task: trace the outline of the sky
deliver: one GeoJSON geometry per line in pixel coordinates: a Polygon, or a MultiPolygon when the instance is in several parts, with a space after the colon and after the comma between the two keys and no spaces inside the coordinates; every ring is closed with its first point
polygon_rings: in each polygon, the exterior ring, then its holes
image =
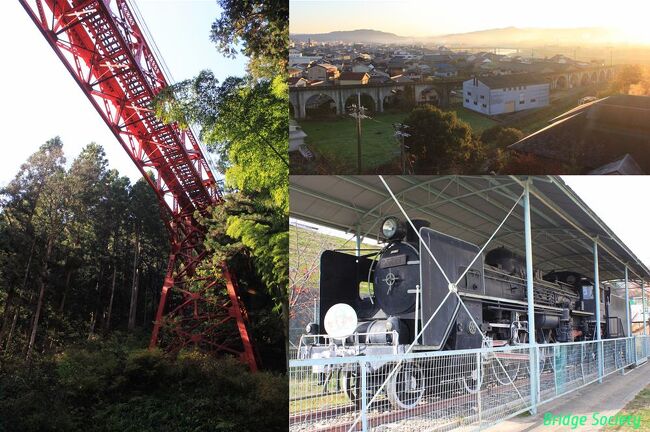
{"type": "Polygon", "coordinates": [[[562,176],[563,179],[580,197],[612,230],[645,265],[650,268],[650,229],[648,223],[650,212],[650,202],[647,198],[647,194],[650,189],[650,176],[562,176]]]}
{"type": "Polygon", "coordinates": [[[290,33],[323,33],[339,30],[370,29],[385,31],[404,36],[431,36],[513,26],[520,27],[570,28],[581,27],[613,27],[623,31],[635,39],[650,42],[650,33],[647,26],[647,15],[640,8],[647,10],[646,2],[635,0],[619,0],[615,2],[576,0],[549,0],[539,3],[516,0],[464,0],[462,4],[446,1],[432,0],[290,0],[290,33]]]}
{"type": "MultiPolygon", "coordinates": [[[[645,191],[650,191],[650,176],[563,176],[562,178],[569,186],[601,219],[637,257],[650,268],[650,229],[648,225],[648,215],[650,215],[650,200],[646,199],[645,191]]],[[[318,225],[299,221],[309,226],[318,227],[320,232],[351,240],[349,245],[354,246],[353,234],[327,228],[318,225]]],[[[373,240],[368,244],[377,244],[373,240]]],[[[293,220],[292,224],[297,221],[293,220]]]]}
{"type": "MultiPolygon", "coordinates": [[[[6,185],[16,174],[21,164],[47,140],[58,135],[62,139],[68,164],[76,157],[84,146],[93,141],[104,146],[110,166],[135,181],[140,175],[134,165],[22,7],[17,1],[3,1],[0,6],[0,38],[3,42],[3,65],[0,69],[0,80],[3,84],[3,95],[0,112],[3,123],[3,154],[0,158],[0,187],[6,185]]],[[[228,59],[219,54],[209,38],[210,27],[220,12],[215,0],[135,0],[150,31],[175,81],[194,77],[201,69],[211,69],[220,80],[231,75],[244,75],[246,58],[228,59]]]]}

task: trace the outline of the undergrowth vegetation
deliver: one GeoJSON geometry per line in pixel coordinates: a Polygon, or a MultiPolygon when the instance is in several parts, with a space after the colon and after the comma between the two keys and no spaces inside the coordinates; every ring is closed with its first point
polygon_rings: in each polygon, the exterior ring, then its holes
{"type": "Polygon", "coordinates": [[[0,431],[34,432],[39,431],[118,431],[122,432],[173,431],[269,431],[286,429],[288,391],[286,377],[265,372],[249,373],[245,366],[233,358],[214,359],[197,352],[184,352],[173,358],[159,351],[142,349],[142,340],[118,334],[101,341],[93,341],[71,347],[57,355],[34,359],[30,364],[4,357],[0,366],[0,431]]]}

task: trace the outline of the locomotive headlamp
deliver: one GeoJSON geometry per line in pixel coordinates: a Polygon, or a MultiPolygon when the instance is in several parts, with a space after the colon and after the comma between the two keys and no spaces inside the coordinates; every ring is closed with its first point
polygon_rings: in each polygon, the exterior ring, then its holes
{"type": "Polygon", "coordinates": [[[332,306],[327,312],[324,319],[324,324],[325,330],[330,337],[337,339],[344,339],[354,333],[357,327],[357,315],[354,309],[349,305],[344,303],[340,303],[332,306]]]}
{"type": "Polygon", "coordinates": [[[382,235],[388,240],[399,240],[403,238],[406,232],[402,223],[395,217],[388,217],[383,221],[382,226],[382,235]]]}
{"type": "Polygon", "coordinates": [[[319,332],[319,325],[316,323],[311,322],[307,324],[305,330],[307,334],[312,335],[317,335],[319,332]]]}

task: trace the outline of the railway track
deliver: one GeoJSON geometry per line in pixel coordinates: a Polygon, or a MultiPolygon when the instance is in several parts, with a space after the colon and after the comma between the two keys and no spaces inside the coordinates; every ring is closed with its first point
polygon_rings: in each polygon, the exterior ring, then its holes
{"type": "MultiPolygon", "coordinates": [[[[478,421],[479,410],[482,410],[481,415],[484,419],[494,412],[502,412],[504,405],[521,405],[518,409],[523,409],[525,405],[517,393],[513,389],[511,385],[486,388],[480,392],[483,407],[479,408],[477,394],[463,393],[448,398],[422,403],[411,409],[392,410],[388,401],[383,399],[373,404],[373,408],[368,414],[368,427],[373,428],[390,423],[394,423],[406,420],[419,421],[427,421],[427,428],[443,428],[457,424],[466,424],[478,421]],[[418,418],[445,410],[458,411],[456,416],[446,415],[436,418],[418,418]],[[511,396],[509,400],[503,401],[504,394],[511,396]],[[440,425],[431,425],[437,421],[440,425]]],[[[348,405],[314,411],[306,415],[298,415],[290,416],[289,424],[291,432],[346,432],[351,429],[359,413],[353,403],[348,405]]],[[[518,389],[527,387],[530,380],[526,378],[513,381],[518,389]]],[[[542,385],[552,385],[554,380],[552,374],[545,374],[542,378],[542,385]]],[[[361,422],[358,421],[354,430],[362,430],[361,422]]]]}

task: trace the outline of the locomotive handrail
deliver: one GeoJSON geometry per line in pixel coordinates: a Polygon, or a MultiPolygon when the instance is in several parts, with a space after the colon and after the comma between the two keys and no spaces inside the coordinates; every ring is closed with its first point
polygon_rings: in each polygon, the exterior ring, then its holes
{"type": "Polygon", "coordinates": [[[464,349],[449,351],[436,351],[414,352],[399,354],[382,354],[363,356],[337,357],[323,358],[299,359],[291,359],[289,362],[289,368],[329,365],[327,364],[336,365],[362,362],[366,363],[377,362],[388,362],[405,361],[425,358],[472,354],[494,353],[505,352],[516,350],[528,349],[535,346],[539,348],[547,348],[555,346],[561,347],[566,346],[590,344],[615,341],[634,340],[640,336],[628,336],[617,338],[569,342],[543,343],[539,343],[534,345],[530,344],[510,345],[502,347],[491,347],[464,349]]]}
{"type": "MultiPolygon", "coordinates": [[[[334,338],[326,334],[313,334],[301,335],[298,347],[299,352],[303,347],[314,346],[324,346],[349,347],[345,343],[350,336],[354,338],[353,345],[349,346],[359,346],[360,343],[359,336],[381,335],[392,335],[391,344],[394,348],[399,345],[399,334],[394,330],[390,331],[369,333],[369,332],[356,333],[347,337],[341,341],[343,343],[337,344],[334,340],[334,338]],[[314,343],[308,345],[305,341],[305,339],[313,339],[314,343]],[[323,344],[317,341],[322,338],[326,341],[323,344]]],[[[364,342],[363,345],[386,345],[386,342],[364,342]]]]}

